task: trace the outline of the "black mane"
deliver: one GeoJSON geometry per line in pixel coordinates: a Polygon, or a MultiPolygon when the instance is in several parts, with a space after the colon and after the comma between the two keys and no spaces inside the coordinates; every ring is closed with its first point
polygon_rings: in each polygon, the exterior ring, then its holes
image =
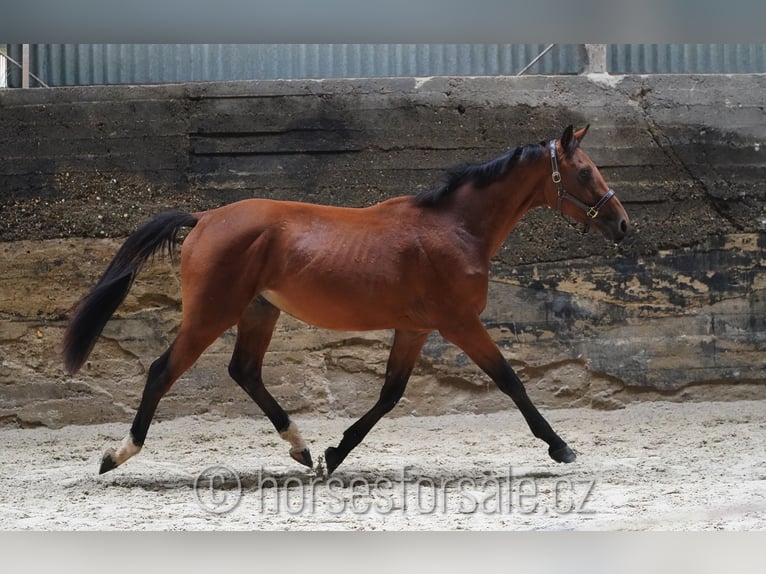
{"type": "Polygon", "coordinates": [[[458,188],[467,183],[471,183],[478,189],[485,188],[503,177],[516,165],[538,159],[545,148],[545,142],[516,147],[497,158],[481,164],[463,164],[447,169],[447,181],[441,187],[418,192],[413,197],[414,202],[420,206],[433,206],[438,204],[458,188]]]}

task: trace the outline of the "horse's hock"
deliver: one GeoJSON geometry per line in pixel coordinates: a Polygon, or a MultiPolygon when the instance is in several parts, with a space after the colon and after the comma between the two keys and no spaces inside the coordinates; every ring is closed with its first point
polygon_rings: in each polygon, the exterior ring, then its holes
{"type": "MultiPolygon", "coordinates": [[[[765,75],[707,76],[459,78],[250,82],[136,87],[99,87],[0,91],[0,423],[26,426],[131,420],[149,364],[166,347],[179,323],[180,296],[176,266],[160,260],[145,269],[81,373],[65,377],[58,354],[66,317],[74,303],[100,275],[124,236],[156,212],[171,207],[202,209],[253,196],[359,206],[437,185],[446,166],[489,159],[512,146],[554,138],[566,124],[592,124],[584,147],[627,208],[636,232],[617,250],[595,234],[582,238],[551,210],[537,210],[524,217],[493,263],[489,303],[483,318],[538,405],[616,408],[632,400],[765,398],[766,294],[766,148],[765,75]]],[[[309,328],[283,315],[266,361],[265,382],[289,412],[312,411],[357,416],[370,407],[379,393],[390,341],[390,333],[335,333],[309,328]]],[[[494,411],[514,407],[475,366],[438,336],[431,336],[396,414],[494,411]]],[[[196,413],[259,415],[257,408],[226,375],[234,336],[226,334],[161,402],[157,418],[196,413]]]]}

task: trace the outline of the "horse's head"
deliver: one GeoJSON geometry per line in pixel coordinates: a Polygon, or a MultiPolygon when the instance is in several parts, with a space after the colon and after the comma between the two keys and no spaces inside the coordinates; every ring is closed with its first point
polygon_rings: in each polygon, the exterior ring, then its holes
{"type": "Polygon", "coordinates": [[[595,228],[607,238],[617,243],[624,238],[629,228],[629,218],[624,208],[613,191],[609,187],[593,162],[581,148],[580,143],[587,132],[588,126],[576,132],[570,124],[564,131],[560,140],[552,140],[549,144],[552,175],[546,188],[546,198],[554,198],[547,203],[578,222],[584,224],[586,230],[591,227],[595,228]]]}

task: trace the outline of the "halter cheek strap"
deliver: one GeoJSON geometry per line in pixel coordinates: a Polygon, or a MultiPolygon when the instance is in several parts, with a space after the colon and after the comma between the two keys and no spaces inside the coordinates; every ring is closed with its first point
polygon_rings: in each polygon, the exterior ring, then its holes
{"type": "MultiPolygon", "coordinates": [[[[552,171],[552,179],[556,187],[557,193],[557,210],[563,214],[562,205],[563,200],[568,200],[583,211],[589,219],[595,220],[598,216],[600,210],[615,194],[614,190],[610,189],[599,200],[595,205],[590,206],[583,202],[566,191],[562,184],[562,180],[558,165],[556,153],[556,139],[549,141],[549,146],[552,171]]],[[[590,223],[586,223],[584,229],[585,234],[589,229],[590,223]]]]}

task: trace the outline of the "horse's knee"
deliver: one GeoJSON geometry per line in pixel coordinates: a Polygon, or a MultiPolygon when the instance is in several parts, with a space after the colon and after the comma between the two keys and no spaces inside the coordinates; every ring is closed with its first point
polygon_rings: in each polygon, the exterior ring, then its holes
{"type": "Polygon", "coordinates": [[[247,361],[244,361],[240,358],[235,356],[231,360],[228,366],[228,373],[232,379],[241,384],[259,378],[260,371],[258,367],[247,361]]]}
{"type": "Polygon", "coordinates": [[[404,393],[404,387],[402,386],[401,388],[389,389],[386,392],[382,392],[379,401],[379,405],[384,414],[390,412],[398,403],[401,399],[404,393]]]}
{"type": "Polygon", "coordinates": [[[234,381],[238,382],[242,380],[243,378],[242,368],[237,360],[233,358],[230,362],[228,366],[228,374],[234,381]]]}
{"type": "Polygon", "coordinates": [[[504,361],[495,372],[491,373],[491,377],[502,392],[512,398],[515,402],[527,399],[527,393],[523,383],[510,365],[504,361]]]}
{"type": "Polygon", "coordinates": [[[168,367],[170,352],[169,350],[151,363],[147,378],[147,386],[154,387],[164,387],[168,378],[168,367]]]}

